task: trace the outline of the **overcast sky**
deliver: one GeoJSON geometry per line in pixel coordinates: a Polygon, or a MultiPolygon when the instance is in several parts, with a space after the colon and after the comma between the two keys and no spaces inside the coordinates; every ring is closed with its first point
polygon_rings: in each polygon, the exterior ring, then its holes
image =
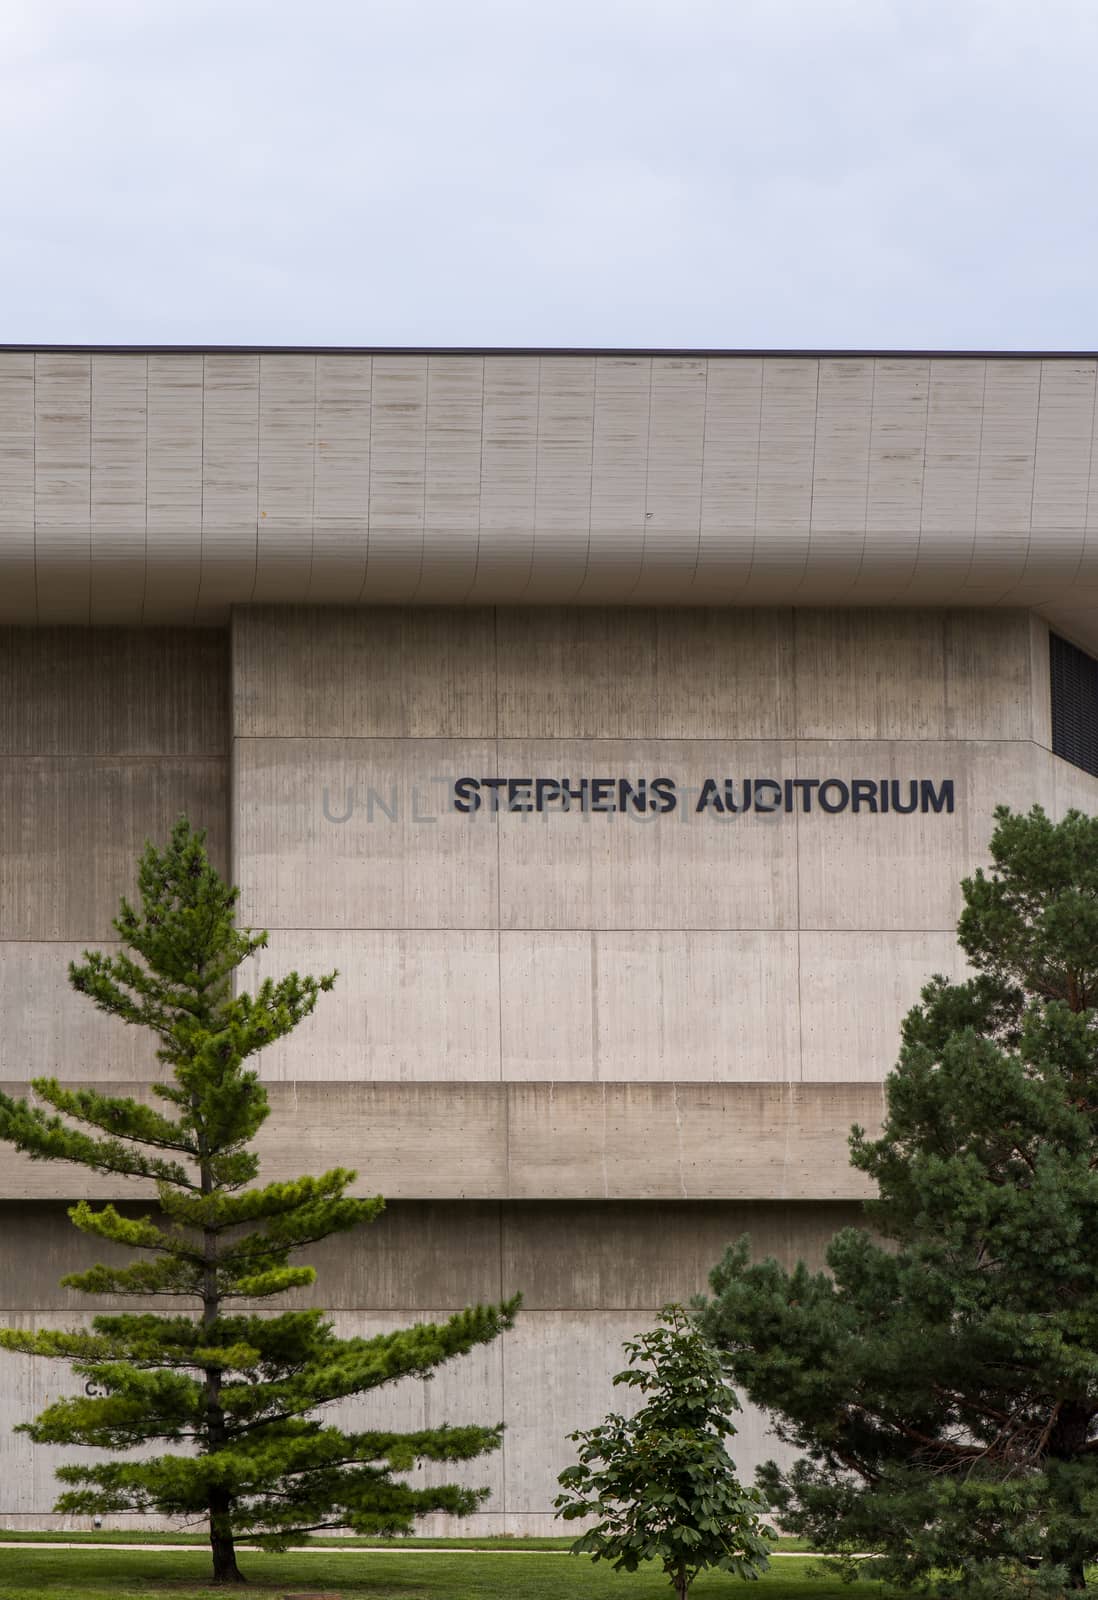
{"type": "Polygon", "coordinates": [[[1088,348],[1098,347],[1098,7],[1093,0],[913,0],[298,0],[0,0],[0,341],[13,342],[1088,348]]]}

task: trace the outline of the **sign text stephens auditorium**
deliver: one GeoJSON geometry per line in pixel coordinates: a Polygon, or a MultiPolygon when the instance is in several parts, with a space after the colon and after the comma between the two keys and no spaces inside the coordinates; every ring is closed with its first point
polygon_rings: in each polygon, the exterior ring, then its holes
{"type": "Polygon", "coordinates": [[[832,814],[848,811],[875,814],[954,813],[954,780],[921,778],[705,778],[698,787],[683,788],[673,778],[555,777],[497,777],[462,777],[453,783],[453,809],[465,815],[481,810],[516,813],[577,812],[635,815],[659,815],[675,811],[683,803],[697,813],[728,814],[823,811],[832,814]]]}

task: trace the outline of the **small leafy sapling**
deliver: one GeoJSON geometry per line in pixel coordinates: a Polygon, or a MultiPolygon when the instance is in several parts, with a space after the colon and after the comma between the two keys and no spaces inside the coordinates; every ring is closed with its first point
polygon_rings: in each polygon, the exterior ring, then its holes
{"type": "Polygon", "coordinates": [[[705,1569],[716,1568],[745,1579],[757,1578],[767,1565],[771,1531],[762,1523],[763,1502],[757,1492],[741,1486],[725,1443],[736,1431],[730,1417],[740,1406],[727,1382],[722,1358],[707,1342],[680,1305],[666,1308],[656,1329],[624,1345],[629,1364],[612,1382],[638,1390],[645,1402],[631,1418],[611,1412],[599,1426],[568,1435],[578,1447],[578,1462],[559,1475],[562,1492],[554,1502],[563,1519],[594,1518],[594,1523],[572,1546],[573,1553],[610,1561],[616,1570],[635,1571],[644,1562],[659,1561],[678,1600],[685,1600],[696,1576],[705,1569]]]}

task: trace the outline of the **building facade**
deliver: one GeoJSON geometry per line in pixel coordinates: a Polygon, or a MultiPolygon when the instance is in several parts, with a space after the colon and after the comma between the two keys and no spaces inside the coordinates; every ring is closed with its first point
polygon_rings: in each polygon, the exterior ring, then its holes
{"type": "MultiPolygon", "coordinates": [[[[668,1301],[698,1293],[725,1245],[746,1231],[758,1252],[815,1261],[866,1191],[845,1160],[849,1125],[877,1123],[902,1016],[932,972],[960,972],[954,936],[961,878],[984,859],[995,806],[1097,809],[1098,446],[1094,357],[591,353],[6,350],[0,357],[0,1074],[8,1090],[44,1073],[141,1092],[158,1071],[147,1043],[66,989],[67,961],[113,940],[111,921],[146,837],[161,841],[180,812],[208,829],[212,854],[241,887],[243,919],[271,933],[253,976],[339,968],[340,982],[296,1035],[259,1058],[274,1110],[262,1137],[266,1178],[344,1163],[390,1206],[375,1226],[316,1251],[317,1297],[343,1331],[379,1330],[522,1290],[526,1305],[514,1331],[425,1384],[406,1383],[372,1410],[404,1424],[506,1420],[505,1447],[469,1474],[493,1490],[475,1528],[546,1533],[567,1432],[604,1414],[622,1345],[668,1301]]],[[[35,1326],[73,1325],[91,1310],[57,1280],[89,1257],[64,1208],[81,1195],[137,1201],[141,1190],[0,1150],[0,1319],[35,1326]]],[[[50,1526],[58,1453],[9,1431],[75,1381],[60,1368],[7,1356],[0,1367],[0,1526],[50,1526]]],[[[745,1472],[772,1451],[762,1417],[746,1415],[735,1455],[745,1472]]]]}

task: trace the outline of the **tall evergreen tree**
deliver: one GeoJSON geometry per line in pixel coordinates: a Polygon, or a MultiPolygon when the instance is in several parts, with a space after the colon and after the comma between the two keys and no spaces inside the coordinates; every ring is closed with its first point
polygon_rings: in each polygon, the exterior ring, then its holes
{"type": "Polygon", "coordinates": [[[907,1586],[974,1595],[1058,1595],[1085,1587],[1085,1567],[1098,1556],[1098,820],[1073,811],[1056,825],[1037,807],[1025,816],[1000,808],[991,845],[992,868],[965,881],[958,939],[975,974],[961,983],[934,977],[904,1023],[899,1064],[887,1081],[885,1125],[879,1139],[852,1131],[852,1164],[875,1181],[880,1196],[865,1208],[872,1231],[845,1230],[830,1243],[826,1272],[786,1271],[770,1260],[751,1265],[745,1240],[715,1269],[701,1323],[728,1355],[736,1383],[773,1414],[779,1436],[804,1454],[791,1471],[769,1464],[760,1477],[785,1526],[833,1553],[882,1549],[885,1575],[907,1586]]]}
{"type": "Polygon", "coordinates": [[[468,1514],[487,1493],[451,1485],[414,1488],[404,1475],[420,1461],[467,1461],[499,1446],[501,1426],[444,1426],[406,1435],[385,1430],[347,1431],[324,1419],[319,1409],[409,1375],[428,1376],[442,1363],[494,1338],[512,1323],[518,1301],[465,1310],[439,1325],[422,1324],[378,1337],[339,1339],[318,1309],[257,1315],[253,1303],[314,1282],[314,1269],[289,1263],[296,1249],[375,1220],[384,1201],[346,1196],[355,1173],[346,1169],[256,1186],[260,1161],[249,1145],[268,1115],[268,1099],[249,1058],[302,1023],[337,975],[264,980],[254,995],[233,992],[233,974],[267,939],[235,924],[237,894],[209,863],[203,836],[181,819],[164,851],[147,846],[139,867],[139,908],[124,900],[115,926],[123,947],[117,954],[89,953],[70,969],[70,982],[101,1010],[151,1031],[171,1076],[151,1089],[164,1108],[37,1078],[34,1102],[0,1096],[0,1136],[36,1160],[60,1160],[154,1184],[159,1205],[148,1215],[125,1215],[113,1205],[74,1204],[68,1214],[81,1232],[142,1253],[131,1266],[96,1265],[62,1281],[89,1294],[173,1298],[196,1311],[97,1315],[88,1332],[0,1330],[0,1347],[68,1361],[94,1392],[55,1401],[22,1430],[38,1443],[84,1445],[121,1453],[152,1445],[154,1453],[58,1470],[66,1486],[56,1509],[70,1513],[154,1512],[208,1521],[216,1582],[241,1582],[234,1542],[243,1535],[274,1548],[314,1530],[344,1525],[367,1535],[407,1532],[423,1512],[468,1514]]]}

